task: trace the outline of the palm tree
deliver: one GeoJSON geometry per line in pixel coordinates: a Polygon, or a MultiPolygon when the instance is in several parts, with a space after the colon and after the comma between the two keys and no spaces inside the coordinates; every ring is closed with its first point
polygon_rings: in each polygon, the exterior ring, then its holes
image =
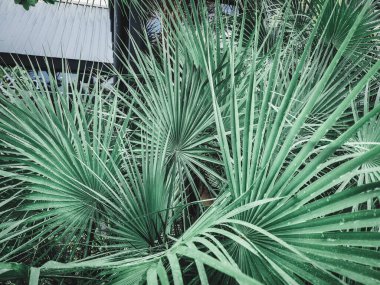
{"type": "Polygon", "coordinates": [[[55,86],[37,89],[27,78],[17,81],[14,88],[1,87],[0,108],[0,222],[0,280],[29,280],[29,284],[74,280],[83,284],[379,284],[380,244],[378,198],[380,194],[379,166],[380,148],[376,131],[380,114],[379,93],[379,1],[374,1],[287,1],[261,1],[252,6],[250,1],[243,1],[228,15],[217,0],[212,17],[206,1],[192,1],[166,1],[157,6],[161,21],[161,31],[158,44],[150,42],[148,34],[142,34],[147,51],[136,49],[136,55],[123,62],[127,75],[111,71],[127,89],[106,91],[100,80],[88,91],[68,81],[59,89],[55,86]]]}

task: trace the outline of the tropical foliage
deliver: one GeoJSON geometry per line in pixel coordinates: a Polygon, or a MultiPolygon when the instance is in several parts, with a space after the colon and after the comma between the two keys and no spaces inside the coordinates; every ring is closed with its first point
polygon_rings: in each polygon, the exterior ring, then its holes
{"type": "MultiPolygon", "coordinates": [[[[18,4],[22,5],[25,8],[23,9],[29,10],[29,9],[31,6],[35,6],[37,4],[38,0],[14,0],[15,3],[18,4]]],[[[55,0],[44,0],[44,2],[48,3],[53,4],[57,1],[55,0]]]]}
{"type": "Polygon", "coordinates": [[[62,87],[55,85],[52,74],[49,89],[42,80],[37,86],[23,75],[9,88],[1,87],[0,110],[0,280],[16,282],[80,284],[380,284],[380,209],[380,119],[379,0],[339,1],[239,1],[228,13],[222,4],[191,1],[162,1],[155,7],[161,22],[158,40],[151,44],[149,34],[142,34],[146,47],[125,60],[126,75],[112,69],[115,85],[111,91],[105,88],[101,76],[90,89],[65,79],[62,87]]]}

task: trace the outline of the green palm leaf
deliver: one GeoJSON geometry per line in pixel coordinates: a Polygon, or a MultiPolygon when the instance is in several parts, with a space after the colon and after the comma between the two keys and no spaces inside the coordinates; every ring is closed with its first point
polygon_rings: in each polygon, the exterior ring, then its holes
{"type": "Polygon", "coordinates": [[[148,50],[138,52],[125,66],[128,76],[112,71],[128,91],[106,90],[99,84],[85,90],[67,82],[62,90],[53,84],[51,91],[42,81],[38,90],[25,76],[17,81],[14,89],[1,87],[0,110],[0,221],[1,280],[29,278],[30,285],[53,275],[58,281],[73,275],[89,283],[130,284],[376,284],[380,282],[378,248],[380,244],[378,199],[380,192],[379,168],[380,150],[377,131],[380,111],[378,85],[380,62],[373,51],[378,42],[377,1],[339,2],[329,1],[262,1],[255,7],[245,0],[232,16],[223,14],[219,1],[214,5],[213,16],[209,15],[207,1],[166,1],[158,7],[163,27],[159,45],[150,43],[147,35],[142,35],[148,50]],[[206,187],[209,196],[207,205],[202,194],[206,187]]]}

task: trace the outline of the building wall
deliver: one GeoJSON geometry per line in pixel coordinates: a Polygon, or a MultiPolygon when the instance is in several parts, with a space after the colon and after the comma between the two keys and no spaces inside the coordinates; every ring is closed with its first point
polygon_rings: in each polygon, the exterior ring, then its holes
{"type": "Polygon", "coordinates": [[[24,10],[21,5],[15,5],[13,0],[0,0],[0,53],[40,56],[44,56],[52,58],[61,58],[95,62],[110,63],[113,61],[111,28],[109,15],[109,11],[106,7],[78,5],[73,3],[61,3],[54,5],[43,3],[39,3],[28,11],[24,10]]]}

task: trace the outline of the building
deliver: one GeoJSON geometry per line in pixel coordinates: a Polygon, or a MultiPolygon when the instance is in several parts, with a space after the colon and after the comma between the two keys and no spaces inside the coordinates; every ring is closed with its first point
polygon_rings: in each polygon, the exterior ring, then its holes
{"type": "Polygon", "coordinates": [[[112,64],[113,60],[111,25],[108,6],[105,0],[91,0],[92,4],[88,5],[81,0],[71,1],[70,2],[62,1],[54,5],[39,2],[36,6],[27,11],[20,5],[15,5],[14,1],[0,1],[0,64],[11,65],[16,61],[27,67],[34,65],[45,66],[46,61],[53,65],[55,70],[60,70],[62,65],[62,59],[66,60],[70,69],[75,70],[95,65],[99,66],[112,64]]]}

